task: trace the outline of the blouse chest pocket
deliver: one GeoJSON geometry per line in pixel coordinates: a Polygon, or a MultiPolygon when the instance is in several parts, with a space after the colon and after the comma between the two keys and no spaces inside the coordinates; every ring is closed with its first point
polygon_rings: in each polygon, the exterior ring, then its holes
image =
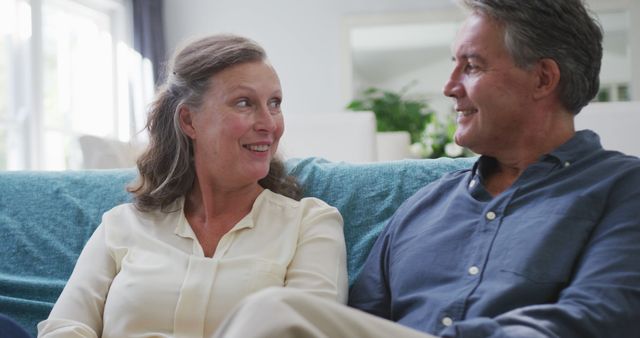
{"type": "Polygon", "coordinates": [[[274,287],[272,286],[280,287],[284,286],[286,270],[284,266],[274,262],[263,260],[257,260],[251,264],[248,273],[248,281],[249,291],[254,292],[269,287],[274,287]]]}

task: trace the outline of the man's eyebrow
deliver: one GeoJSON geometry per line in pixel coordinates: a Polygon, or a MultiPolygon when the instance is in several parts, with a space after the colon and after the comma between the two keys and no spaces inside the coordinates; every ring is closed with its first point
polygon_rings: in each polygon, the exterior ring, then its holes
{"type": "Polygon", "coordinates": [[[476,53],[466,53],[468,54],[463,54],[458,57],[454,56],[451,57],[451,60],[455,62],[455,61],[460,60],[467,60],[471,59],[476,60],[479,62],[483,62],[484,60],[484,58],[478,54],[476,53]]]}

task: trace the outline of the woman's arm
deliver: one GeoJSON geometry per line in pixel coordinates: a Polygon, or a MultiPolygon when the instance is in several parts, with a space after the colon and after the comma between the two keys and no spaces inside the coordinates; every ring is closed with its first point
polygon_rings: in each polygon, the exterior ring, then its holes
{"type": "Polygon", "coordinates": [[[343,229],[343,220],[337,209],[331,207],[316,199],[305,199],[301,202],[305,204],[300,233],[295,254],[287,270],[285,278],[285,287],[291,287],[301,289],[321,297],[338,301],[346,304],[348,292],[348,284],[346,260],[346,250],[343,229]]]}
{"type": "Polygon", "coordinates": [[[38,323],[38,337],[62,337],[66,338],[79,337],[100,337],[102,332],[102,316],[106,297],[112,281],[116,273],[116,263],[108,251],[105,241],[105,231],[104,226],[100,225],[86,244],[79,257],[72,274],[65,287],[54,306],[47,320],[38,323]]]}

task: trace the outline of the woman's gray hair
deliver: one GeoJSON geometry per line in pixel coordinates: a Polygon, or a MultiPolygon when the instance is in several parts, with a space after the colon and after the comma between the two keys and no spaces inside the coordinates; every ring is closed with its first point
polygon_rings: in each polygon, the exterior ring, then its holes
{"type": "Polygon", "coordinates": [[[505,45],[517,66],[526,68],[547,57],[554,60],[560,67],[559,96],[566,109],[576,114],[594,98],[599,89],[599,77],[602,55],[602,28],[586,8],[582,0],[534,0],[530,1],[514,0],[460,0],[463,5],[473,12],[488,16],[504,26],[505,32],[505,45]]]}
{"type": "MultiPolygon", "coordinates": [[[[146,125],[149,136],[149,146],[137,161],[139,176],[127,189],[133,194],[136,207],[141,210],[147,211],[165,207],[184,195],[191,189],[195,179],[195,168],[192,160],[193,152],[191,141],[183,132],[179,123],[179,112],[184,105],[196,109],[202,104],[203,98],[209,87],[212,76],[231,66],[244,63],[266,60],[266,53],[257,43],[244,37],[233,35],[214,35],[191,42],[174,55],[167,70],[166,80],[157,90],[155,98],[151,105],[146,125]]],[[[273,159],[268,176],[259,181],[262,186],[275,192],[297,199],[301,197],[301,190],[294,178],[286,175],[285,167],[279,159],[273,159]]]]}

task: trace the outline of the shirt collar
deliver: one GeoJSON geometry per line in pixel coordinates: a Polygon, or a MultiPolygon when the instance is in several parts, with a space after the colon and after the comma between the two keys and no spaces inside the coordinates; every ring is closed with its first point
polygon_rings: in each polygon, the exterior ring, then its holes
{"type": "MultiPolygon", "coordinates": [[[[561,163],[572,163],[579,159],[584,157],[596,150],[602,149],[602,147],[599,136],[594,132],[590,130],[579,130],[569,140],[551,152],[541,156],[539,160],[543,161],[547,159],[552,158],[561,163]]],[[[472,170],[473,176],[486,172],[495,166],[495,158],[483,155],[482,155],[474,165],[472,170]]]]}
{"type": "MultiPolygon", "coordinates": [[[[542,155],[538,161],[556,161],[564,166],[570,165],[579,159],[584,157],[596,150],[602,149],[599,136],[594,132],[590,130],[579,130],[569,140],[548,154],[542,155]]],[[[472,168],[469,184],[471,184],[471,180],[477,179],[481,182],[486,173],[492,169],[496,164],[495,158],[489,156],[481,155],[472,168]]]]}
{"type": "Polygon", "coordinates": [[[561,163],[565,164],[570,164],[580,159],[585,157],[596,150],[602,149],[602,147],[599,136],[594,132],[590,130],[579,130],[569,140],[545,156],[549,156],[557,159],[561,163]]]}
{"type": "MultiPolygon", "coordinates": [[[[196,239],[196,236],[193,230],[189,224],[184,214],[184,208],[185,198],[181,197],[175,202],[178,207],[176,212],[179,216],[174,232],[178,236],[186,238],[196,239]]],[[[245,228],[253,228],[255,224],[254,218],[257,210],[258,210],[266,197],[271,191],[264,189],[258,196],[254,202],[251,211],[240,220],[229,232],[233,232],[245,228]]]]}

